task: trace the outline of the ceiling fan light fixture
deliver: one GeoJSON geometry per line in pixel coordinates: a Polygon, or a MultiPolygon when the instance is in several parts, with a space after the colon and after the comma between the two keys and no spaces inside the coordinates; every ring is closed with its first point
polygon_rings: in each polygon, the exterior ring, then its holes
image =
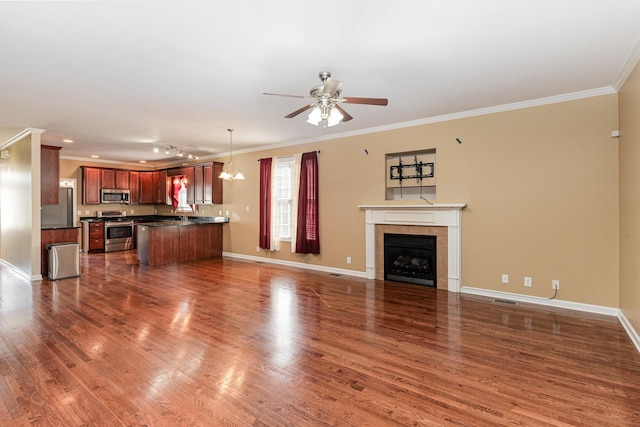
{"type": "Polygon", "coordinates": [[[322,127],[330,127],[334,126],[338,124],[343,120],[344,116],[335,108],[331,105],[317,105],[311,112],[308,117],[307,123],[317,126],[322,125],[322,127]]]}
{"type": "Polygon", "coordinates": [[[307,123],[317,126],[319,125],[319,124],[322,120],[321,115],[321,111],[319,106],[317,106],[309,113],[307,123]]]}
{"type": "Polygon", "coordinates": [[[338,124],[342,121],[344,117],[336,108],[332,108],[329,116],[327,119],[327,126],[330,127],[338,124]]]}

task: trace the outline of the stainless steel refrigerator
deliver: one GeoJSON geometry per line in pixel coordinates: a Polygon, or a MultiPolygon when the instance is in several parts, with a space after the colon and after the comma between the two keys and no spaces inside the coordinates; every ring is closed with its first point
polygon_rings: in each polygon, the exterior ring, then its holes
{"type": "Polygon", "coordinates": [[[73,227],[74,223],[73,188],[67,187],[60,187],[60,194],[59,203],[54,205],[41,205],[41,228],[67,227],[73,227]]]}

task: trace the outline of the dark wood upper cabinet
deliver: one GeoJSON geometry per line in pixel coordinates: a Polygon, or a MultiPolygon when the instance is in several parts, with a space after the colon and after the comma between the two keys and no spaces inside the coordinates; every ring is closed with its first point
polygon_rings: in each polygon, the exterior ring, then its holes
{"type": "Polygon", "coordinates": [[[212,204],[223,204],[223,179],[218,178],[223,169],[224,163],[218,162],[213,162],[212,175],[212,204]]]}
{"type": "Polygon", "coordinates": [[[153,198],[153,203],[156,204],[165,204],[163,205],[171,204],[171,201],[168,196],[168,177],[167,170],[160,170],[152,172],[153,198]]]}
{"type": "Polygon", "coordinates": [[[41,204],[44,205],[59,204],[60,175],[59,171],[60,147],[41,145],[41,172],[40,176],[41,180],[41,204]]]}
{"type": "Polygon", "coordinates": [[[82,203],[86,205],[91,204],[100,204],[101,200],[100,196],[101,182],[101,169],[98,168],[82,166],[82,186],[83,190],[82,195],[82,203]]]}
{"type": "Polygon", "coordinates": [[[101,182],[102,188],[108,188],[129,189],[130,181],[130,171],[126,170],[112,169],[101,169],[101,182]]]}
{"type": "Polygon", "coordinates": [[[142,171],[144,172],[139,172],[139,200],[138,198],[140,204],[154,204],[153,176],[153,172],[146,172],[142,171]]]}
{"type": "Polygon", "coordinates": [[[140,172],[136,171],[129,171],[129,180],[130,200],[130,204],[140,204],[140,177],[139,179],[140,172]]]}
{"type": "Polygon", "coordinates": [[[195,204],[222,204],[222,180],[218,178],[218,177],[222,170],[223,163],[213,162],[193,166],[194,168],[194,176],[195,182],[194,186],[195,194],[195,204]]]}
{"type": "Polygon", "coordinates": [[[82,166],[83,188],[83,204],[100,204],[100,189],[105,188],[130,189],[130,204],[153,204],[172,205],[170,191],[173,177],[180,176],[186,177],[187,199],[187,204],[222,204],[222,180],[218,178],[224,164],[217,162],[208,162],[203,164],[151,171],[134,171],[117,169],[82,166]]]}

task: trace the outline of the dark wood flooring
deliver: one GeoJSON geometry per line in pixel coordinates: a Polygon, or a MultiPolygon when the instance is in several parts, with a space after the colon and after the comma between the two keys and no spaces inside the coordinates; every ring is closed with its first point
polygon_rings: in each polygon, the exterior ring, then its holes
{"type": "Polygon", "coordinates": [[[150,268],[136,265],[135,251],[81,255],[82,277],[30,283],[0,265],[0,425],[115,426],[640,426],[640,356],[616,318],[522,304],[515,305],[414,285],[369,280],[228,259],[211,260],[150,268]]]}

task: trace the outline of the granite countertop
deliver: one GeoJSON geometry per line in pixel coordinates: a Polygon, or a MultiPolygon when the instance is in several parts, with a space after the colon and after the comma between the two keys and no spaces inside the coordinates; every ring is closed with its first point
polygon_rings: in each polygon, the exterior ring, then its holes
{"type": "Polygon", "coordinates": [[[41,227],[41,230],[51,230],[70,229],[78,229],[82,227],[78,226],[74,226],[58,225],[47,225],[41,227]]]}
{"type": "Polygon", "coordinates": [[[189,225],[214,224],[221,224],[229,222],[229,217],[190,217],[186,220],[178,218],[168,217],[170,218],[159,220],[154,220],[147,222],[142,222],[135,224],[140,226],[157,227],[174,226],[178,225],[182,226],[189,225]]]}

